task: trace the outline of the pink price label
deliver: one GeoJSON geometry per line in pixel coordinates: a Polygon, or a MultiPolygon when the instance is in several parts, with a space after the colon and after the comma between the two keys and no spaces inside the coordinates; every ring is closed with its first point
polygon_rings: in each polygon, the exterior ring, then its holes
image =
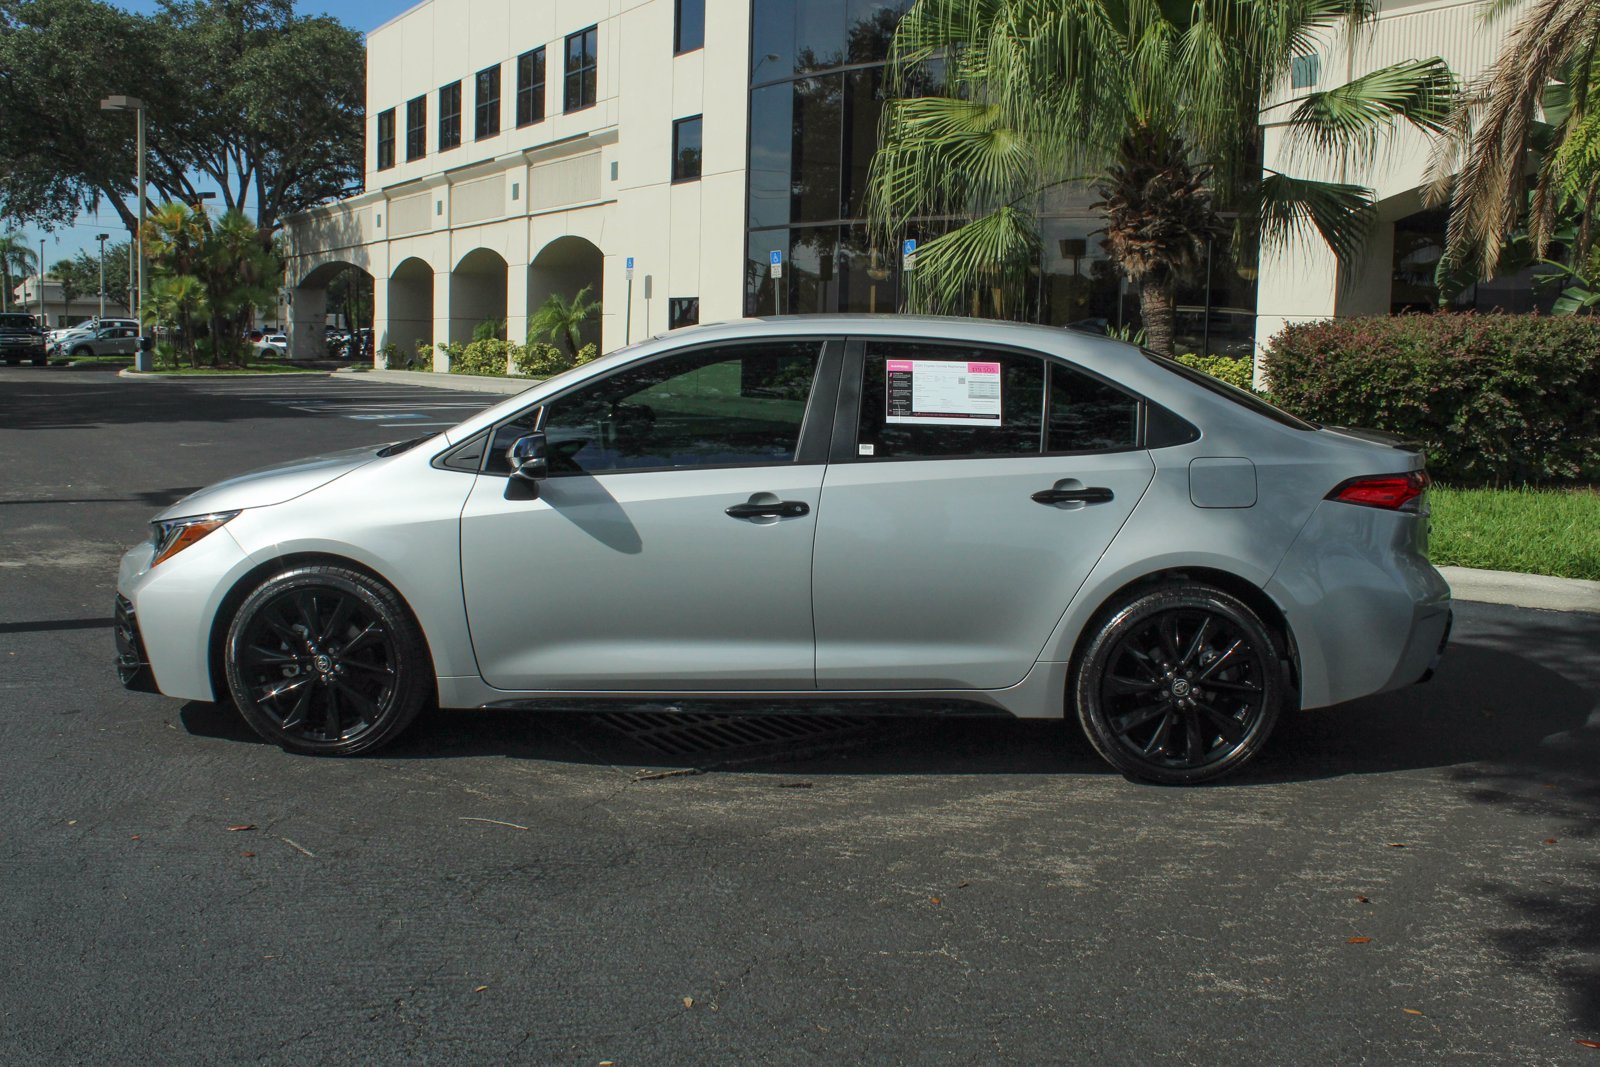
{"type": "Polygon", "coordinates": [[[913,361],[909,360],[888,360],[886,363],[886,372],[911,372],[913,369],[913,361]]]}
{"type": "Polygon", "coordinates": [[[968,372],[974,374],[998,374],[1001,366],[997,363],[975,362],[968,362],[968,372]]]}

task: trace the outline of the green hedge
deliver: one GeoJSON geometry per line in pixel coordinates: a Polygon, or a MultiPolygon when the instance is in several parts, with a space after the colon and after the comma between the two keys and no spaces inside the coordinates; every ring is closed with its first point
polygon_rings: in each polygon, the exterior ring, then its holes
{"type": "Polygon", "coordinates": [[[1191,353],[1175,356],[1177,361],[1237,387],[1248,390],[1252,388],[1253,365],[1251,359],[1226,356],[1202,356],[1191,353]]]}
{"type": "Polygon", "coordinates": [[[1318,422],[1387,431],[1424,443],[1434,476],[1465,484],[1546,484],[1600,481],[1600,318],[1458,313],[1334,320],[1287,327],[1275,337],[1263,359],[1274,403],[1318,422]]]}

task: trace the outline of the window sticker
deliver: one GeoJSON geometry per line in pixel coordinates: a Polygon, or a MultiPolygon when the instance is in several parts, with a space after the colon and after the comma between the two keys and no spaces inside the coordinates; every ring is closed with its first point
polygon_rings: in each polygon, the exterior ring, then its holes
{"type": "Polygon", "coordinates": [[[886,359],[886,423],[935,425],[1000,426],[1002,406],[1000,364],[996,362],[939,361],[886,359]]]}

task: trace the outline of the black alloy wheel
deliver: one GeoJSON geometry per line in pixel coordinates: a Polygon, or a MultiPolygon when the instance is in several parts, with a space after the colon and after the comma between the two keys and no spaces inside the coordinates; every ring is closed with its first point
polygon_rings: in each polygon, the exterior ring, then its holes
{"type": "Polygon", "coordinates": [[[389,742],[411,723],[434,688],[422,635],[393,591],[365,574],[339,567],[315,566],[294,569],[262,583],[240,606],[225,641],[225,670],[230,691],[243,716],[258,734],[290,751],[307,754],[350,755],[370,752],[389,742]]]}
{"type": "Polygon", "coordinates": [[[1230,774],[1254,757],[1269,736],[1284,703],[1287,686],[1277,644],[1256,614],[1245,604],[1221,590],[1198,583],[1164,587],[1135,596],[1114,610],[1087,647],[1074,687],[1080,721],[1092,744],[1103,757],[1129,776],[1167,784],[1193,784],[1230,774]]]}

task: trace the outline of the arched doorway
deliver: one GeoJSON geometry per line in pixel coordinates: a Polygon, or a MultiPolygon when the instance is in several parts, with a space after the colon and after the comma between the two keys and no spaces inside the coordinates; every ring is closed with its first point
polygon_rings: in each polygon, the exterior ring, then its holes
{"type": "MultiPolygon", "coordinates": [[[[581,237],[563,236],[547,244],[529,265],[527,280],[528,313],[530,322],[551,295],[558,295],[569,302],[587,287],[586,301],[598,301],[602,298],[603,254],[595,245],[581,237]]],[[[580,332],[582,343],[599,345],[601,338],[601,314],[597,313],[585,322],[580,332]]]]}
{"type": "Polygon", "coordinates": [[[380,347],[391,344],[397,347],[403,359],[413,360],[421,346],[428,346],[426,365],[431,366],[433,340],[434,270],[428,263],[416,257],[410,257],[401,262],[393,271],[388,281],[387,321],[378,342],[380,347]]]}
{"type": "Polygon", "coordinates": [[[456,265],[450,276],[450,343],[469,343],[480,323],[497,322],[502,329],[507,315],[507,263],[499,254],[489,249],[479,248],[467,253],[456,265]]]}
{"type": "Polygon", "coordinates": [[[345,340],[355,331],[372,328],[373,321],[375,280],[365,268],[347,261],[335,260],[322,263],[304,274],[291,290],[288,330],[293,359],[313,359],[346,353],[345,340]]]}

